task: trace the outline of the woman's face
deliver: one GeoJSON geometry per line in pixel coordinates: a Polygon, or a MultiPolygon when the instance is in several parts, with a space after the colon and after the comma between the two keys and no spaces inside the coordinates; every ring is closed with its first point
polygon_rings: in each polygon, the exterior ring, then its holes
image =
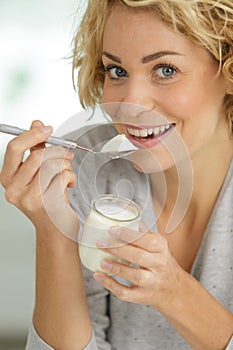
{"type": "Polygon", "coordinates": [[[218,69],[218,63],[210,56],[206,50],[197,46],[193,43],[170,29],[151,12],[131,10],[122,5],[116,5],[112,10],[107,20],[104,31],[102,60],[105,71],[105,78],[102,101],[113,118],[113,122],[120,123],[117,127],[119,132],[124,134],[141,148],[132,158],[137,168],[147,172],[152,172],[159,169],[152,160],[156,159],[160,167],[164,170],[174,166],[174,159],[173,154],[179,143],[184,143],[192,159],[205,155],[217,149],[228,136],[228,124],[223,113],[223,100],[227,90],[227,84],[222,74],[217,75],[218,69]]]}

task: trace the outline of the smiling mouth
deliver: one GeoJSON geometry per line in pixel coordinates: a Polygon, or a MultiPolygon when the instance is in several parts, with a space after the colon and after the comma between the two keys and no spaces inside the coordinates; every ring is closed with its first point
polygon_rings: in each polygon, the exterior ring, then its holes
{"type": "Polygon", "coordinates": [[[171,123],[172,124],[167,124],[155,127],[156,128],[143,128],[127,127],[126,129],[130,136],[132,136],[138,140],[142,141],[145,140],[145,141],[149,139],[158,138],[162,137],[164,135],[174,127],[175,127],[175,124],[171,123]]]}

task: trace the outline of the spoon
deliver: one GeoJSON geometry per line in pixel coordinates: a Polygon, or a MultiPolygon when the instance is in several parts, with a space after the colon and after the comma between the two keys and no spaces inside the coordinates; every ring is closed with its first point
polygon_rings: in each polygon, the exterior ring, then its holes
{"type": "MultiPolygon", "coordinates": [[[[78,145],[76,142],[58,137],[50,136],[46,141],[47,144],[55,145],[60,146],[71,149],[80,149],[91,153],[97,155],[106,156],[111,159],[115,159],[127,156],[138,149],[138,148],[133,145],[124,135],[118,135],[107,142],[100,151],[94,151],[88,148],[78,145]]],[[[0,132],[4,133],[18,136],[26,132],[28,130],[23,129],[13,126],[5,124],[0,124],[0,132]]]]}

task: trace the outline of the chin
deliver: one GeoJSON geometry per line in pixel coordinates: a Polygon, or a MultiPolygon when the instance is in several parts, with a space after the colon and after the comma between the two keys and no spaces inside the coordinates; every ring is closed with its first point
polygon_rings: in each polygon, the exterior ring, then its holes
{"type": "Polygon", "coordinates": [[[169,157],[157,157],[152,153],[145,155],[144,151],[140,156],[140,151],[135,152],[137,153],[131,155],[130,158],[131,161],[136,170],[143,173],[160,173],[165,171],[169,169],[169,168],[173,168],[175,164],[174,163],[174,162],[169,155],[169,157]]]}

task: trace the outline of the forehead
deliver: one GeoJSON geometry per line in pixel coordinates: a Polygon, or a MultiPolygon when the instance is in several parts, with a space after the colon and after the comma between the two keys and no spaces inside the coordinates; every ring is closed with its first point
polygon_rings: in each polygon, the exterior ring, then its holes
{"type": "Polygon", "coordinates": [[[130,44],[131,49],[139,46],[146,51],[150,51],[157,47],[160,49],[183,50],[192,50],[196,45],[180,34],[175,32],[158,18],[158,17],[154,11],[142,8],[130,8],[124,5],[117,4],[113,6],[107,19],[104,27],[103,44],[103,49],[122,50],[127,49],[130,44]]]}

